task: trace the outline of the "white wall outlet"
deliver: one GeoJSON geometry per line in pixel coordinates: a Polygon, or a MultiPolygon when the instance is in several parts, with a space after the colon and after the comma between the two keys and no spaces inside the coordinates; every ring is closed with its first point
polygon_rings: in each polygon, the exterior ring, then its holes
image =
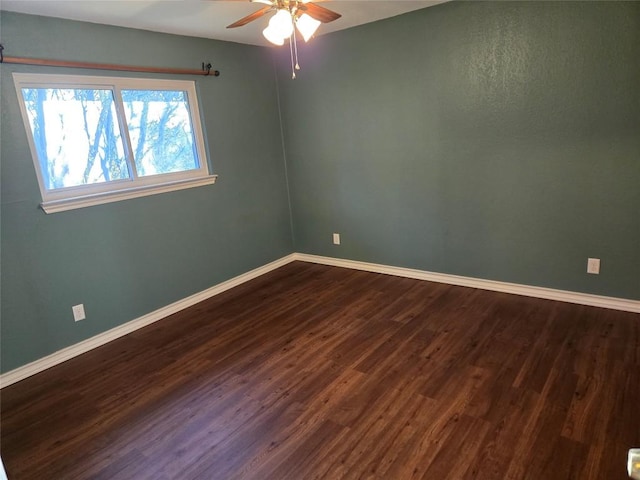
{"type": "Polygon", "coordinates": [[[338,233],[333,233],[333,244],[336,245],[340,245],[340,234],[338,233]]]}
{"type": "Polygon", "coordinates": [[[75,322],[83,320],[86,318],[84,307],[83,303],[72,307],[73,314],[75,322]]]}
{"type": "Polygon", "coordinates": [[[594,258],[588,258],[587,269],[587,273],[592,274],[599,274],[600,268],[600,259],[594,258]]]}

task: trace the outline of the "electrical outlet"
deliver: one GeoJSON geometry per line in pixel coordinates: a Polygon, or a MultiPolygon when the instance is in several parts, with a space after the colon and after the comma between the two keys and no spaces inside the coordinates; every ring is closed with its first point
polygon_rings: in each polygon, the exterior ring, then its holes
{"type": "Polygon", "coordinates": [[[333,244],[336,245],[340,245],[340,234],[338,233],[333,233],[333,244]]]}
{"type": "Polygon", "coordinates": [[[85,313],[84,306],[83,304],[79,304],[72,307],[72,308],[74,319],[77,322],[85,319],[86,317],[85,313]]]}
{"type": "Polygon", "coordinates": [[[600,268],[600,259],[594,258],[588,258],[587,269],[587,273],[592,274],[599,274],[600,268]]]}

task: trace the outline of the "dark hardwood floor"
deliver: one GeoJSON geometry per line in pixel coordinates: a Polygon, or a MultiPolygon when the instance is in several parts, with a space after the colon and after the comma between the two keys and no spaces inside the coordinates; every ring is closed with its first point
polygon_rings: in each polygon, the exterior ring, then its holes
{"type": "Polygon", "coordinates": [[[361,479],[626,479],[626,450],[640,446],[640,315],[296,262],[1,391],[1,452],[10,480],[31,479],[361,479]]]}

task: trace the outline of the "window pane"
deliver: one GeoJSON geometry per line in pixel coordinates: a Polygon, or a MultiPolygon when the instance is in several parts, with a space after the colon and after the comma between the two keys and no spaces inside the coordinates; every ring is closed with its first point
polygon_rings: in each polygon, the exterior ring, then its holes
{"type": "Polygon", "coordinates": [[[87,89],[23,88],[22,92],[45,186],[49,190],[67,187],[105,182],[130,178],[125,158],[124,151],[116,114],[112,90],[87,89]]]}
{"type": "Polygon", "coordinates": [[[189,109],[187,93],[183,91],[149,90],[121,90],[137,174],[143,176],[198,169],[199,167],[189,109]]]}

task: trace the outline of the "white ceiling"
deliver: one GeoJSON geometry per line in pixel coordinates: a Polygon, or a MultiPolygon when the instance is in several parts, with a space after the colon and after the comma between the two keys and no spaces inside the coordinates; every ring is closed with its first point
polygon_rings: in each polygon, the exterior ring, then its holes
{"type": "MultiPolygon", "coordinates": [[[[243,27],[232,29],[224,28],[229,24],[264,7],[259,3],[252,3],[248,0],[139,0],[0,0],[0,9],[23,13],[48,16],[183,35],[223,40],[256,45],[269,45],[260,32],[266,27],[269,16],[261,18],[243,27]]],[[[327,1],[322,5],[343,15],[340,19],[320,27],[318,35],[344,29],[442,3],[447,0],[386,1],[382,0],[348,0],[344,1],[327,1]]]]}

